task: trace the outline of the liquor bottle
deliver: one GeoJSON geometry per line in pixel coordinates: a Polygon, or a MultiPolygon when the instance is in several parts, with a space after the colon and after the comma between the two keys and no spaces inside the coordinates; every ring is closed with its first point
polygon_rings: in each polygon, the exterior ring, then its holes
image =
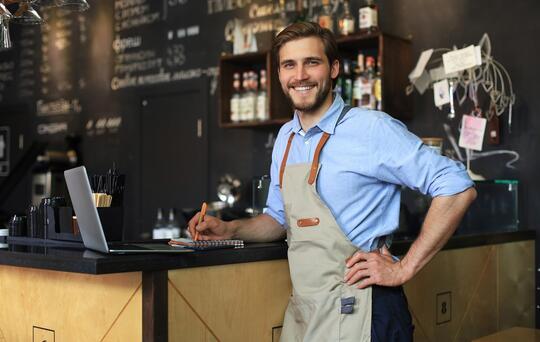
{"type": "Polygon", "coordinates": [[[374,78],[373,91],[373,92],[375,99],[376,104],[375,105],[375,109],[380,110],[378,111],[382,110],[382,85],[381,70],[381,66],[380,59],[377,59],[377,68],[376,73],[374,78]]]}
{"type": "Polygon", "coordinates": [[[363,85],[365,81],[364,62],[364,56],[362,53],[358,53],[357,58],[356,65],[354,69],[354,74],[353,89],[352,100],[353,106],[358,107],[362,107],[363,85]]]}
{"type": "Polygon", "coordinates": [[[378,30],[378,7],[375,5],[373,0],[366,0],[366,5],[359,9],[359,26],[360,32],[365,33],[370,33],[374,31],[378,30]]]}
{"type": "Polygon", "coordinates": [[[366,77],[363,81],[362,94],[362,104],[365,108],[372,109],[376,109],[376,101],[374,92],[375,72],[375,58],[371,56],[367,56],[365,60],[366,77]]]}
{"type": "Polygon", "coordinates": [[[343,72],[341,71],[338,77],[335,81],[334,91],[335,93],[340,95],[343,99],[343,81],[344,79],[343,72]]]}
{"type": "Polygon", "coordinates": [[[152,238],[155,239],[161,239],[166,238],[166,230],[165,225],[163,219],[163,212],[162,208],[158,208],[157,211],[157,215],[156,219],[152,233],[152,238]]]}
{"type": "Polygon", "coordinates": [[[267,83],[266,70],[260,70],[259,89],[257,96],[257,104],[256,119],[262,121],[269,120],[269,115],[267,106],[268,102],[267,98],[267,83]]]}
{"type": "Polygon", "coordinates": [[[341,95],[345,103],[349,105],[353,105],[353,84],[351,68],[351,61],[348,59],[344,59],[343,62],[342,85],[341,83],[342,88],[341,95]]]}
{"type": "Polygon", "coordinates": [[[348,0],[344,0],[343,7],[343,12],[340,16],[338,20],[338,24],[339,34],[346,36],[351,34],[354,33],[354,18],[351,14],[350,11],[349,2],[348,0]]]}
{"type": "Polygon", "coordinates": [[[245,107],[244,120],[247,121],[251,121],[255,119],[255,115],[257,99],[257,91],[256,93],[257,85],[257,74],[253,71],[248,71],[248,79],[246,93],[245,107]]]}
{"type": "Polygon", "coordinates": [[[240,104],[239,121],[245,121],[249,115],[249,105],[248,92],[250,84],[249,79],[249,74],[247,71],[242,73],[242,90],[240,96],[240,104]]]}
{"type": "Polygon", "coordinates": [[[322,9],[318,17],[318,23],[321,27],[326,28],[332,31],[334,30],[334,29],[331,6],[330,5],[329,0],[322,0],[322,9]]]}
{"type": "Polygon", "coordinates": [[[230,116],[231,122],[238,122],[240,119],[240,95],[241,91],[240,84],[240,73],[234,73],[233,78],[233,92],[232,96],[230,100],[230,116]]]}

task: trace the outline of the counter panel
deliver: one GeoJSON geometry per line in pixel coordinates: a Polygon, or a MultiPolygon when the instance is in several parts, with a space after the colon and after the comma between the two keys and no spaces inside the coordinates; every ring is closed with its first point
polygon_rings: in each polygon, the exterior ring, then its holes
{"type": "Polygon", "coordinates": [[[419,274],[404,286],[415,327],[415,342],[429,341],[467,341],[499,331],[516,326],[533,328],[535,315],[534,298],[534,241],[520,241],[495,245],[441,251],[419,274]]]}
{"type": "Polygon", "coordinates": [[[0,313],[0,341],[32,341],[33,337],[40,336],[44,333],[54,336],[54,341],[140,341],[142,337],[142,288],[140,272],[105,275],[90,275],[15,267],[0,265],[1,308],[0,313]]]}
{"type": "Polygon", "coordinates": [[[284,314],[292,288],[289,276],[288,264],[286,260],[270,261],[169,271],[168,289],[169,293],[169,341],[272,341],[281,328],[284,314]]]}

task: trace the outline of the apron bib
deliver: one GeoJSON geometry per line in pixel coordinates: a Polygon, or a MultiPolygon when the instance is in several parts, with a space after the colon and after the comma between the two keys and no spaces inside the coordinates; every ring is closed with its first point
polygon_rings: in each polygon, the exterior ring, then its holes
{"type": "MultiPolygon", "coordinates": [[[[294,133],[289,138],[280,172],[280,183],[286,216],[287,224],[288,257],[293,291],[285,315],[281,338],[282,342],[297,341],[371,341],[372,288],[360,289],[346,284],[343,280],[346,270],[345,260],[353,255],[358,249],[343,233],[329,209],[321,200],[316,190],[316,181],[320,167],[318,161],[321,149],[330,136],[325,132],[316,149],[313,163],[286,165],[287,159],[294,133]]],[[[343,117],[350,107],[345,107],[338,121],[343,117]]]]}

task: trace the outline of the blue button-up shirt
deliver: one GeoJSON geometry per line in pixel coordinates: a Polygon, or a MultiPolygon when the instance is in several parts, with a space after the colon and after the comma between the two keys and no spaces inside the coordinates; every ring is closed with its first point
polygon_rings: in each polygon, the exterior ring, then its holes
{"type": "Polygon", "coordinates": [[[318,194],[330,210],[346,236],[359,248],[365,250],[372,250],[378,237],[390,234],[398,228],[400,203],[400,187],[405,186],[433,197],[451,195],[464,191],[473,185],[462,163],[457,162],[438,154],[432,149],[423,144],[419,138],[408,131],[404,124],[382,112],[352,108],[339,123],[338,118],[344,106],[342,98],[337,94],[331,106],[320,121],[305,133],[302,129],[296,112],[294,118],[280,129],[273,150],[271,169],[271,180],[265,213],[271,216],[286,228],[285,214],[282,196],[279,186],[279,170],[290,132],[296,133],[291,145],[287,164],[311,163],[318,143],[323,133],[327,132],[330,136],[320,155],[321,168],[316,183],[318,194]]]}

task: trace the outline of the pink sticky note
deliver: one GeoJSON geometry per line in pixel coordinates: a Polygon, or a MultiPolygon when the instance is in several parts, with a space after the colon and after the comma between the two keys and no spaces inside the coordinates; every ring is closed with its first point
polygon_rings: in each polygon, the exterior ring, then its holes
{"type": "Polygon", "coordinates": [[[484,118],[475,117],[470,115],[463,115],[461,131],[459,139],[459,146],[465,148],[481,151],[482,148],[487,120],[484,118]]]}

